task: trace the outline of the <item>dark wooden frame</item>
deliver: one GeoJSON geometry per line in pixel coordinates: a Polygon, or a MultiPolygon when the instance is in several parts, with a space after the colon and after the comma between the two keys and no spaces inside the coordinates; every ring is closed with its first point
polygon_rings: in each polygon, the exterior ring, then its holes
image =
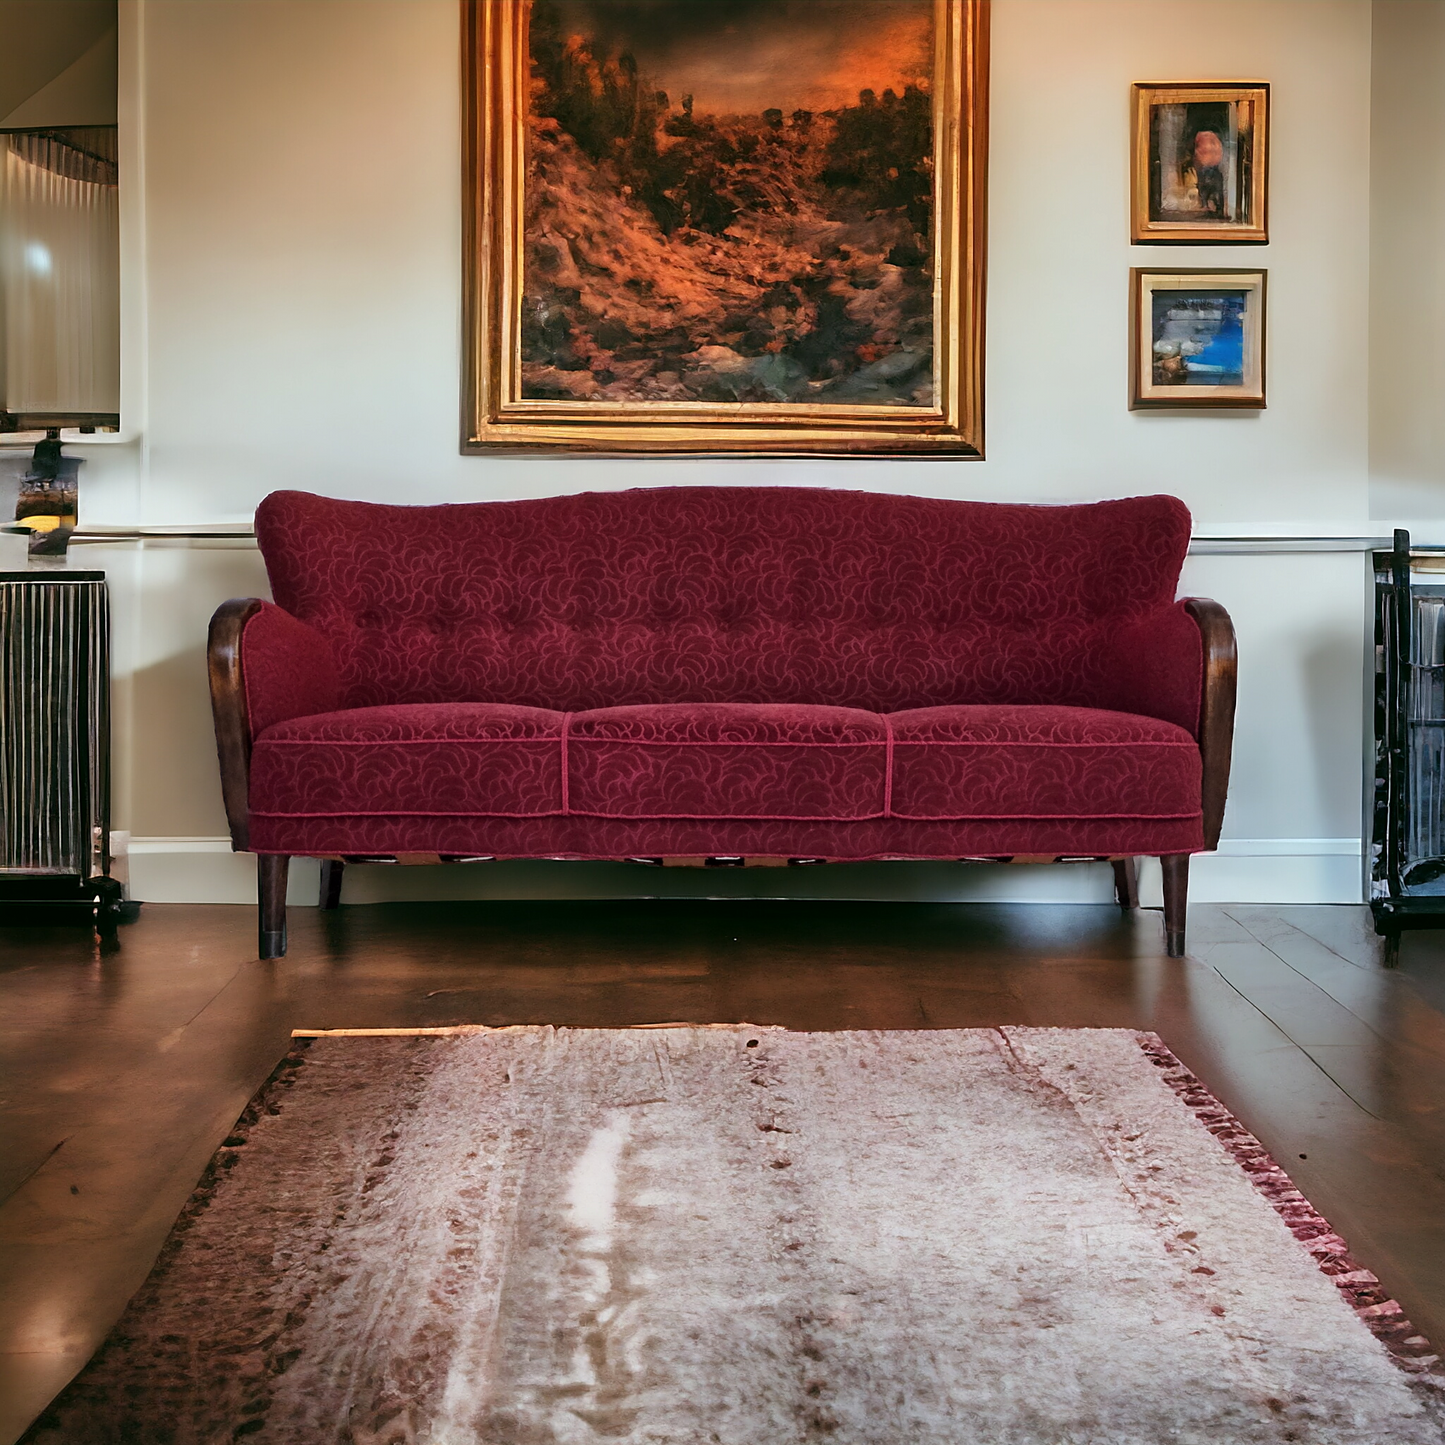
{"type": "Polygon", "coordinates": [[[212,617],[208,635],[208,673],[223,797],[234,852],[249,852],[249,810],[248,797],[251,738],[241,656],[241,638],[247,624],[265,605],[257,598],[233,598],[222,604],[212,617]]]}
{"type": "MultiPolygon", "coordinates": [[[[208,641],[208,669],[223,795],[234,852],[249,851],[249,770],[251,743],[240,642],[247,623],[264,605],[258,598],[236,599],[224,602],[211,619],[208,641]]],[[[1227,611],[1212,599],[1188,598],[1183,605],[1200,630],[1202,656],[1201,705],[1197,732],[1202,760],[1202,801],[1204,846],[1211,850],[1217,846],[1224,816],[1232,754],[1237,664],[1235,633],[1227,611]]],[[[262,960],[283,957],[287,947],[285,903],[290,858],[279,854],[258,855],[259,953],[262,960]]],[[[1170,957],[1180,957],[1185,951],[1189,854],[1163,855],[1165,944],[1170,957]]],[[[1114,859],[1117,901],[1127,910],[1138,906],[1137,877],[1133,858],[1114,859]]],[[[344,862],[338,858],[322,859],[321,906],[330,910],[339,904],[344,862]]]]}
{"type": "Polygon", "coordinates": [[[1198,734],[1203,766],[1202,793],[1204,844],[1208,851],[1217,848],[1223,823],[1231,764],[1237,685],[1237,649],[1234,628],[1228,612],[1220,603],[1206,598],[1185,598],[1185,607],[1200,629],[1203,654],[1201,709],[1198,734]]]}
{"type": "MultiPolygon", "coordinates": [[[[241,649],[242,636],[247,624],[265,605],[257,598],[235,598],[223,603],[213,616],[208,633],[208,672],[224,803],[234,852],[249,852],[249,772],[251,740],[241,649]]],[[[287,952],[285,906],[289,858],[281,855],[258,855],[258,951],[261,959],[281,958],[287,952]]]]}

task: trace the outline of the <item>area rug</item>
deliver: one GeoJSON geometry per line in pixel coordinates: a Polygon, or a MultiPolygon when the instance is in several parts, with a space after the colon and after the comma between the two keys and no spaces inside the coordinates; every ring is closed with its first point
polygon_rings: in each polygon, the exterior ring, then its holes
{"type": "Polygon", "coordinates": [[[777,1445],[824,1440],[840,1445],[1219,1445],[1223,1442],[1441,1445],[1439,1361],[1268,1156],[1152,1035],[1116,1030],[993,1030],[806,1033],[732,1026],[598,1031],[543,1027],[301,1041],[226,1141],[148,1280],[97,1357],[29,1434],[33,1442],[182,1445],[239,1440],[306,1445],[642,1445],[777,1445]]]}

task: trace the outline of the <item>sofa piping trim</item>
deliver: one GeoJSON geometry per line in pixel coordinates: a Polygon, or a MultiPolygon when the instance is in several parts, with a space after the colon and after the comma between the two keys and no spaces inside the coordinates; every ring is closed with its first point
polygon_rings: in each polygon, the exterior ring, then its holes
{"type": "Polygon", "coordinates": [[[894,774],[894,733],[891,718],[888,714],[881,714],[885,731],[885,762],[883,807],[882,816],[886,818],[892,817],[892,805],[894,774]]]}
{"type": "MultiPolygon", "coordinates": [[[[1142,856],[1134,853],[1102,851],[1084,854],[1061,852],[1046,854],[970,854],[942,857],[935,853],[918,854],[890,851],[859,854],[828,854],[820,860],[827,863],[891,862],[955,862],[959,863],[1012,865],[1015,861],[1092,862],[1142,856]]],[[[586,862],[633,862],[637,855],[570,852],[554,852],[543,854],[523,854],[505,853],[474,861],[480,862],[533,861],[586,862]]],[[[323,859],[346,858],[345,851],[332,849],[296,853],[286,849],[252,848],[245,851],[259,856],[308,857],[323,859]]],[[[1169,851],[1197,856],[1213,851],[1207,848],[1170,849],[1169,851]]],[[[783,857],[779,854],[751,854],[746,857],[783,857]]],[[[705,854],[674,855],[691,858],[710,856],[705,854]]],[[[383,852],[372,856],[394,856],[383,852]]]]}
{"type": "Polygon", "coordinates": [[[571,712],[563,712],[560,736],[561,804],[561,816],[570,816],[569,795],[569,740],[571,712]]]}
{"type": "Polygon", "coordinates": [[[245,727],[254,744],[255,735],[252,731],[253,724],[251,720],[255,714],[251,693],[248,669],[245,664],[246,645],[245,641],[246,635],[257,618],[263,614],[264,604],[245,622],[237,647],[237,655],[241,676],[242,692],[246,709],[245,727]]]}
{"type": "Polygon", "coordinates": [[[579,745],[686,747],[755,747],[803,749],[843,749],[884,747],[890,763],[894,747],[979,747],[1061,749],[1171,748],[1198,749],[1198,742],[1169,740],[1050,742],[1023,740],[961,740],[896,738],[885,714],[886,737],[856,742],[755,741],[738,740],[644,739],[578,736],[567,730],[559,736],[543,737],[356,739],[257,738],[257,743],[267,746],[349,747],[444,746],[553,745],[561,741],[564,755],[579,745]]]}
{"type": "MultiPolygon", "coordinates": [[[[604,813],[587,810],[555,811],[540,813],[494,813],[467,811],[453,812],[412,811],[284,812],[252,810],[251,817],[288,820],[399,818],[496,818],[525,820],[567,816],[631,822],[671,821],[722,822],[782,822],[845,823],[879,821],[886,816],[879,812],[858,815],[690,814],[643,813],[637,814],[604,813]]],[[[890,815],[894,820],[910,822],[1155,821],[1186,821],[1203,816],[1200,810],[1186,813],[1147,814],[1132,813],[1082,814],[1025,814],[1012,812],[1001,814],[890,815]]]]}
{"type": "Polygon", "coordinates": [[[561,735],[550,735],[527,737],[491,737],[451,738],[443,736],[424,738],[373,738],[349,739],[267,738],[264,733],[256,739],[257,744],[267,746],[354,747],[435,746],[477,746],[557,745],[561,735]]]}

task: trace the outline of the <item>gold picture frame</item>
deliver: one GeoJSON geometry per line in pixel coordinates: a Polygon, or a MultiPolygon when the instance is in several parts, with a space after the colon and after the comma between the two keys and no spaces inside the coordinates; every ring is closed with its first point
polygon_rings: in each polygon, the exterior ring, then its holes
{"type": "Polygon", "coordinates": [[[1265,407],[1266,271],[1262,269],[1131,269],[1130,324],[1130,409],[1221,408],[1261,409],[1265,407]]]}
{"type": "MultiPolygon", "coordinates": [[[[858,5],[863,20],[912,25],[917,82],[862,91],[832,108],[724,112],[669,93],[666,68],[645,69],[655,36],[639,32],[636,50],[619,51],[601,27],[630,8],[592,12],[593,0],[462,0],[465,83],[463,452],[784,455],[982,455],[988,0],[832,0],[753,11],[769,24],[823,25],[858,5]],[[799,209],[833,173],[843,125],[883,127],[892,135],[929,136],[927,158],[899,177],[898,166],[837,181],[873,201],[890,185],[915,187],[898,204],[788,233],[828,238],[799,252],[798,275],[739,272],[749,246],[769,247],[780,223],[761,211],[799,209]],[[729,224],[706,212],[732,175],[702,177],[701,137],[731,153],[769,147],[756,188],[775,199],[729,224]],[[598,141],[577,105],[604,91],[629,118],[598,141]],[[688,310],[661,294],[684,267],[696,294],[689,321],[669,329],[661,323],[688,310]],[[739,304],[727,312],[699,255],[734,266],[727,282],[739,304]],[[661,155],[678,155],[695,168],[670,188],[655,179],[661,155]],[[599,13],[598,36],[579,40],[554,21],[599,13]],[[804,178],[793,198],[774,185],[774,173],[804,178]],[[909,245],[905,232],[925,215],[927,244],[909,245]],[[750,296],[751,279],[772,289],[750,296]],[[586,236],[558,234],[591,224],[586,236]]],[[[861,46],[848,67],[810,77],[805,96],[891,72],[861,46]]],[[[677,26],[695,25],[715,10],[677,0],[677,26]]],[[[837,41],[819,34],[816,54],[837,41]]]]}
{"type": "Polygon", "coordinates": [[[1269,83],[1241,82],[1152,82],[1133,85],[1131,193],[1131,240],[1137,244],[1264,244],[1268,239],[1269,83]]]}

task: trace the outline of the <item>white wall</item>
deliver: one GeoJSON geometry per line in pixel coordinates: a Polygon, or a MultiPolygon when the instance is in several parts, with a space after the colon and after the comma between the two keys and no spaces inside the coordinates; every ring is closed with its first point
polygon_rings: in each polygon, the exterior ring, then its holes
{"type": "MultiPolygon", "coordinates": [[[[1367,0],[1216,0],[1207,11],[1172,0],[995,0],[993,22],[986,461],[756,461],[463,458],[457,450],[460,287],[459,28],[455,0],[121,0],[121,88],[126,285],[126,441],[87,449],[83,521],[160,524],[246,518],[264,493],[282,485],[380,501],[457,501],[675,482],[795,483],[1007,500],[1072,500],[1167,490],[1184,497],[1205,534],[1359,535],[1368,531],[1371,7],[1367,0]],[[1173,77],[1267,78],[1273,87],[1271,242],[1267,247],[1132,248],[1127,241],[1129,83],[1173,77]],[[1263,414],[1131,414],[1126,407],[1127,281],[1130,264],[1269,267],[1269,402],[1263,414]]],[[[1361,552],[1194,556],[1185,586],[1218,597],[1234,613],[1242,648],[1240,718],[1225,857],[1198,864],[1196,896],[1358,899],[1365,567],[1361,552]]],[[[264,589],[259,559],[243,546],[104,548],[115,584],[119,660],[118,825],[149,841],[132,868],[140,897],[245,896],[250,875],[205,841],[224,833],[201,656],[207,615],[223,597],[264,589]]],[[[943,897],[974,891],[1104,897],[1099,871],[967,875],[956,869],[875,869],[808,886],[943,897]]],[[[356,890],[584,891],[637,885],[590,866],[358,879],[356,890]]]]}
{"type": "Polygon", "coordinates": [[[1445,5],[1438,0],[1376,0],[1373,25],[1373,118],[1371,154],[1372,226],[1371,438],[1372,512],[1377,518],[1399,520],[1435,543],[1445,539],[1445,349],[1445,5]]]}

